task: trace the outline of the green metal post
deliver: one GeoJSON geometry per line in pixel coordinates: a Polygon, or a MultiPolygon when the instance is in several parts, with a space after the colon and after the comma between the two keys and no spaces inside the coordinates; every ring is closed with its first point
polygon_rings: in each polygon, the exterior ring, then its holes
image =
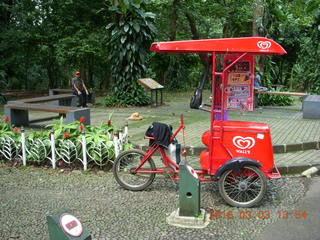
{"type": "Polygon", "coordinates": [[[181,161],[179,165],[179,216],[181,216],[196,217],[200,215],[200,182],[198,176],[191,167],[187,165],[186,161],[181,161]]]}
{"type": "Polygon", "coordinates": [[[92,239],[90,234],[88,230],[82,225],[78,219],[73,216],[70,210],[63,209],[65,210],[61,210],[57,211],[54,215],[48,215],[47,218],[47,222],[49,234],[49,239],[52,240],[90,240],[92,239]],[[63,216],[68,219],[63,224],[62,219],[63,216]],[[76,228],[80,229],[76,232],[74,230],[73,232],[71,231],[76,229],[74,228],[76,228]]]}

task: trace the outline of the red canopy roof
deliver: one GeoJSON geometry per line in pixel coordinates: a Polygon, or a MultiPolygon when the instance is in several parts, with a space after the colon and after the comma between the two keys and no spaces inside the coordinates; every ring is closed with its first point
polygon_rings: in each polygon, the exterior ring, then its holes
{"type": "Polygon", "coordinates": [[[182,41],[160,42],[156,42],[151,44],[150,50],[156,52],[179,53],[210,53],[214,52],[221,53],[250,53],[258,55],[270,55],[274,54],[279,55],[285,54],[286,52],[281,45],[270,39],[265,38],[261,37],[248,37],[246,38],[228,38],[214,39],[192,40],[182,41]]]}

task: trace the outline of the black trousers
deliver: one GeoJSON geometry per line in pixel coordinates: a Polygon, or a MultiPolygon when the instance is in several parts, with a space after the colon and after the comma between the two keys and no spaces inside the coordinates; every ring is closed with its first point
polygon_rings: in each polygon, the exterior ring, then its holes
{"type": "Polygon", "coordinates": [[[74,92],[75,96],[76,94],[79,98],[79,102],[78,107],[82,106],[83,107],[87,107],[87,95],[85,90],[81,90],[80,92],[82,93],[80,94],[79,95],[77,91],[74,92]]]}

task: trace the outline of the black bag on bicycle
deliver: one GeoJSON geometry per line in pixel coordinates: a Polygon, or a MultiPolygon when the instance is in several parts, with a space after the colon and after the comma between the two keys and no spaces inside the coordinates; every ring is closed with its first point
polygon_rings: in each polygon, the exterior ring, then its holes
{"type": "Polygon", "coordinates": [[[155,139],[149,141],[149,146],[150,146],[155,142],[159,145],[164,147],[167,148],[169,144],[170,139],[172,135],[172,128],[170,125],[162,123],[157,122],[153,122],[149,128],[147,130],[145,135],[149,137],[153,137],[155,139]]]}

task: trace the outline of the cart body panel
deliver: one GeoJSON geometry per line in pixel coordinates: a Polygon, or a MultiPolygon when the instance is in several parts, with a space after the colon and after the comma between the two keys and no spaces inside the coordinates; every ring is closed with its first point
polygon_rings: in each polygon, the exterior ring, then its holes
{"type": "Polygon", "coordinates": [[[208,149],[201,151],[200,160],[201,168],[207,170],[212,175],[229,160],[240,157],[243,157],[255,160],[262,165],[261,170],[265,172],[271,172],[273,168],[274,164],[272,143],[271,138],[269,125],[262,123],[235,121],[214,121],[213,126],[214,133],[211,140],[211,135],[209,130],[202,134],[202,142],[209,147],[212,140],[213,144],[213,156],[210,160],[210,155],[208,149]]]}

